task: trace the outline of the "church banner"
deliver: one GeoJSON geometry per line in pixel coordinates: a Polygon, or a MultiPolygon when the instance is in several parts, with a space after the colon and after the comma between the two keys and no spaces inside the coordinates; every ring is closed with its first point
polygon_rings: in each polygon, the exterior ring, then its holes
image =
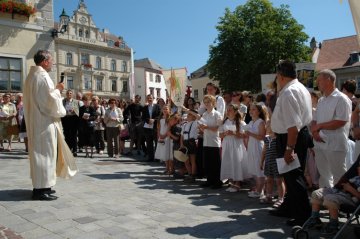
{"type": "Polygon", "coordinates": [[[167,90],[167,97],[172,99],[172,100],[176,106],[182,106],[183,104],[186,92],[187,76],[187,72],[186,68],[180,68],[178,69],[162,70],[167,90]]]}

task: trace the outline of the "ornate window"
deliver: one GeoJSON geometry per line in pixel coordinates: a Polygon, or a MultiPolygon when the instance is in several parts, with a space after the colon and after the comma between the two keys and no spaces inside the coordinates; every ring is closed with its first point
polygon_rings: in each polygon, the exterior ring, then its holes
{"type": "Polygon", "coordinates": [[[155,99],[154,94],[154,88],[153,87],[149,87],[150,93],[155,99]]]}
{"type": "Polygon", "coordinates": [[[111,79],[111,91],[113,92],[117,92],[117,80],[115,79],[111,79]]]}
{"type": "Polygon", "coordinates": [[[128,62],[124,61],[122,63],[122,72],[127,72],[127,63],[128,62]]]}
{"type": "Polygon", "coordinates": [[[21,91],[22,71],[22,59],[16,58],[14,58],[0,57],[0,91],[21,91]]]}
{"type": "Polygon", "coordinates": [[[86,90],[90,90],[92,89],[92,85],[91,76],[89,75],[84,75],[84,89],[86,90]]]}
{"type": "Polygon", "coordinates": [[[96,57],[96,67],[97,69],[101,69],[102,65],[101,67],[101,57],[96,57]]]}
{"type": "Polygon", "coordinates": [[[123,85],[122,88],[122,92],[126,93],[127,91],[128,93],[128,81],[124,80],[123,82],[122,80],[123,85]]]}
{"type": "Polygon", "coordinates": [[[111,61],[111,69],[112,71],[116,71],[116,62],[113,58],[111,61]]]}
{"type": "Polygon", "coordinates": [[[96,90],[98,91],[102,91],[103,89],[102,85],[103,85],[102,81],[103,83],[103,78],[101,77],[97,77],[96,80],[96,90]]]}
{"type": "Polygon", "coordinates": [[[66,53],[66,65],[73,65],[73,62],[72,53],[66,53]]]}
{"type": "Polygon", "coordinates": [[[67,89],[74,89],[73,76],[67,76],[66,82],[67,84],[67,89]]]}
{"type": "Polygon", "coordinates": [[[156,92],[157,98],[161,97],[161,92],[160,94],[161,90],[160,88],[156,88],[156,92]]]}
{"type": "Polygon", "coordinates": [[[81,53],[81,63],[82,65],[87,64],[91,63],[89,61],[90,56],[89,58],[89,54],[83,53],[81,53]]]}
{"type": "Polygon", "coordinates": [[[85,30],[85,38],[89,38],[90,37],[89,32],[88,30],[85,30]]]}
{"type": "Polygon", "coordinates": [[[83,30],[81,29],[79,29],[79,37],[83,37],[83,30]]]}
{"type": "Polygon", "coordinates": [[[194,92],[194,97],[197,101],[199,97],[199,96],[198,92],[199,94],[198,89],[195,89],[194,92]]]}

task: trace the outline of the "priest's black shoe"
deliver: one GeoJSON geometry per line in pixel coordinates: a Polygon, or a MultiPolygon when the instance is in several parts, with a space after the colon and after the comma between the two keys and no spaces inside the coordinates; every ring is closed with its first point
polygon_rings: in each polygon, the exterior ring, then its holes
{"type": "Polygon", "coordinates": [[[55,194],[56,192],[56,191],[50,188],[46,188],[45,193],[48,194],[55,194]]]}
{"type": "Polygon", "coordinates": [[[33,194],[32,199],[33,200],[48,201],[52,201],[57,199],[59,197],[45,193],[40,193],[38,194],[33,194]]]}

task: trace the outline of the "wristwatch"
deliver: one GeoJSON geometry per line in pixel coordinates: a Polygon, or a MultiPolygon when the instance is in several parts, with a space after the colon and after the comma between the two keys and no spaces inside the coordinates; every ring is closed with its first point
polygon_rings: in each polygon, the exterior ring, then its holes
{"type": "Polygon", "coordinates": [[[296,148],[293,146],[287,145],[286,147],[286,151],[292,151],[296,148]]]}

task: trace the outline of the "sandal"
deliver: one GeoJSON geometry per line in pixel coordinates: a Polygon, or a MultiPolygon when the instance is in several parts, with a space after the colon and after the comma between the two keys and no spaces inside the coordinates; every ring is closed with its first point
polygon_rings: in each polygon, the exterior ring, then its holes
{"type": "Polygon", "coordinates": [[[273,205],[272,207],[274,208],[278,208],[282,205],[283,201],[283,199],[278,199],[273,205]]]}

